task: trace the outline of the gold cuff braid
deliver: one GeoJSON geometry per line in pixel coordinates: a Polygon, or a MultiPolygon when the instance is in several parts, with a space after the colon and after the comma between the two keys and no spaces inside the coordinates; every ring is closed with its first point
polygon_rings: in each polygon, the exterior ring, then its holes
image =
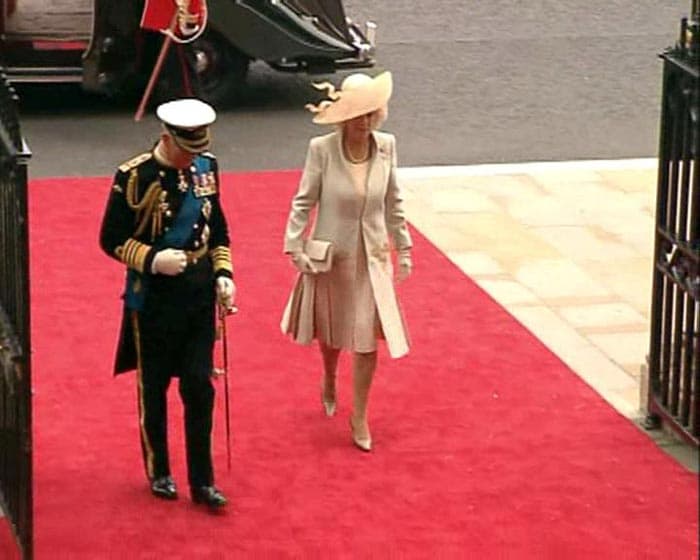
{"type": "Polygon", "coordinates": [[[130,237],[124,244],[124,245],[117,248],[115,252],[116,256],[130,268],[132,268],[142,273],[144,272],[145,261],[151,246],[140,242],[130,237]]]}
{"type": "Polygon", "coordinates": [[[215,272],[222,270],[228,271],[229,273],[233,274],[233,270],[231,258],[231,253],[229,248],[225,246],[220,246],[211,250],[209,253],[213,266],[215,272]]]}

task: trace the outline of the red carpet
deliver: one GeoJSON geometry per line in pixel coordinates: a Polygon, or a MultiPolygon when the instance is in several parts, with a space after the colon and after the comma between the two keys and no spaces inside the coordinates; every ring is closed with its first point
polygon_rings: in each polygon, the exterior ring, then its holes
{"type": "Polygon", "coordinates": [[[3,560],[21,560],[13,532],[10,526],[7,518],[0,516],[0,558],[3,560]]]}
{"type": "MultiPolygon", "coordinates": [[[[680,467],[606,403],[417,233],[414,277],[400,289],[415,348],[407,358],[391,362],[383,350],[371,407],[375,452],[366,455],[351,447],[348,420],[350,397],[348,360],[342,361],[339,416],[329,420],[322,415],[318,392],[320,363],[315,349],[300,347],[283,338],[277,325],[295,273],[281,253],[283,228],[297,172],[226,175],[224,199],[233,233],[241,313],[230,321],[234,468],[226,472],[222,390],[217,397],[216,454],[217,482],[233,501],[225,515],[209,515],[183,498],[173,503],[154,500],[146,489],[140,458],[133,376],[110,377],[119,321],[122,268],[98,252],[97,234],[110,179],[44,180],[31,182],[32,273],[35,397],[36,555],[37,559],[350,558],[629,558],[688,559],[697,557],[697,478],[680,467]]],[[[180,409],[176,390],[172,390],[171,450],[175,477],[186,494],[180,409]]]]}

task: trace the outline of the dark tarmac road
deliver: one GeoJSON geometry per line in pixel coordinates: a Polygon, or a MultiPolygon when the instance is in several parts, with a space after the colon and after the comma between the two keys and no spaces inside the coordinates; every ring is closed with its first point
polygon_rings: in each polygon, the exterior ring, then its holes
{"type": "MultiPolygon", "coordinates": [[[[385,68],[394,72],[395,92],[386,129],[397,134],[401,166],[637,157],[656,156],[662,64],[657,55],[676,40],[680,19],[690,11],[690,0],[586,0],[488,0],[439,0],[434,2],[346,0],[346,13],[361,22],[369,17],[378,23],[378,70],[385,68]]],[[[24,134],[34,154],[29,171],[32,177],[72,175],[110,175],[118,163],[149,146],[159,127],[152,116],[137,124],[132,120],[135,107],[119,105],[85,95],[73,87],[44,86],[21,90],[24,134]]],[[[214,148],[224,170],[295,169],[302,165],[308,138],[325,130],[312,124],[302,105],[315,97],[308,76],[279,74],[258,63],[252,66],[246,94],[237,106],[219,109],[214,148]]],[[[340,82],[343,75],[314,77],[340,82]]]]}

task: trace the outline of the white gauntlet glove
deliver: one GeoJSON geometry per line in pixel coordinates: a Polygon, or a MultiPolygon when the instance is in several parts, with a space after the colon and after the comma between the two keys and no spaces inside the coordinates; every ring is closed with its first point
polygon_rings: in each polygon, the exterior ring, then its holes
{"type": "Polygon", "coordinates": [[[218,304],[227,310],[232,308],[236,292],[236,287],[232,279],[224,276],[219,276],[216,280],[216,291],[218,304]]]}
{"type": "Polygon", "coordinates": [[[155,274],[157,273],[172,276],[181,274],[185,269],[187,265],[187,258],[184,251],[176,249],[165,249],[156,253],[151,266],[151,272],[155,274]]]}
{"type": "Polygon", "coordinates": [[[411,275],[412,269],[412,261],[411,254],[410,249],[403,249],[398,252],[398,265],[399,269],[397,275],[397,281],[402,282],[406,280],[411,275]]]}
{"type": "Polygon", "coordinates": [[[318,273],[312,262],[309,256],[303,252],[299,251],[292,253],[291,258],[292,262],[297,269],[302,273],[307,274],[313,274],[318,273]]]}

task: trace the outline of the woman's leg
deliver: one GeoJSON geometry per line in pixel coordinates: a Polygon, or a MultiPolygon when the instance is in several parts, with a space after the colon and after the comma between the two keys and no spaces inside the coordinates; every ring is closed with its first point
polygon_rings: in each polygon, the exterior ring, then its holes
{"type": "Polygon", "coordinates": [[[369,393],[377,363],[377,351],[366,353],[354,353],[353,366],[353,410],[351,419],[354,436],[358,439],[370,439],[370,434],[367,417],[369,393]]]}
{"type": "Polygon", "coordinates": [[[336,379],[337,367],[340,351],[340,349],[330,347],[319,341],[319,345],[321,352],[323,363],[324,375],[322,381],[322,398],[324,402],[335,402],[336,396],[336,379]]]}

